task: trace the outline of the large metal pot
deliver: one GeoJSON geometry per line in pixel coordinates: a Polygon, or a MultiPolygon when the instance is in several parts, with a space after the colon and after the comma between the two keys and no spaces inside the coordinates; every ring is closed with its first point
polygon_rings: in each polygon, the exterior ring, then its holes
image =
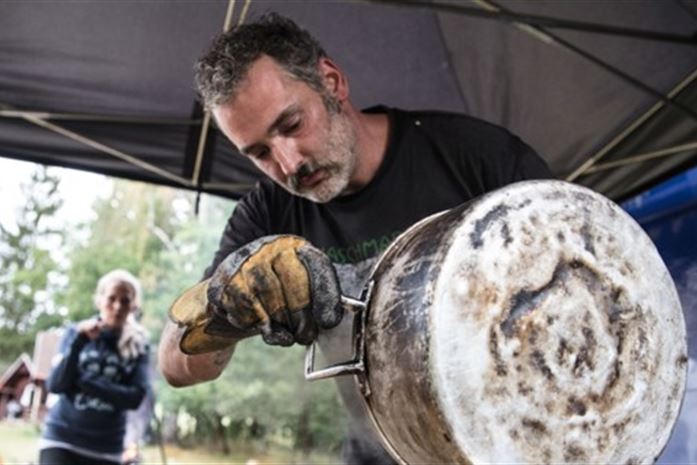
{"type": "Polygon", "coordinates": [[[346,299],[347,306],[357,309],[355,361],[314,372],[312,350],[308,354],[306,375],[310,380],[352,372],[362,387],[368,410],[388,450],[401,463],[653,463],[667,443],[684,397],[687,363],[685,326],[676,290],[663,262],[646,234],[623,210],[609,200],[582,187],[559,181],[526,181],[492,192],[463,206],[423,220],[398,237],[376,265],[363,302],[346,299]]]}

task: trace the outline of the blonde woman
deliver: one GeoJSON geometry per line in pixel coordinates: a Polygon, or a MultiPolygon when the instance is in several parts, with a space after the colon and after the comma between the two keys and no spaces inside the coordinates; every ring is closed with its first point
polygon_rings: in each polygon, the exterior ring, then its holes
{"type": "Polygon", "coordinates": [[[126,425],[126,410],[138,408],[148,389],[148,365],[149,349],[146,332],[136,321],[133,314],[141,304],[141,290],[139,281],[130,273],[124,270],[113,270],[99,279],[95,295],[95,303],[99,315],[68,327],[61,343],[59,353],[54,359],[52,371],[47,381],[49,391],[60,395],[58,402],[52,407],[46,419],[40,445],[40,464],[62,465],[101,464],[120,464],[126,425]]]}

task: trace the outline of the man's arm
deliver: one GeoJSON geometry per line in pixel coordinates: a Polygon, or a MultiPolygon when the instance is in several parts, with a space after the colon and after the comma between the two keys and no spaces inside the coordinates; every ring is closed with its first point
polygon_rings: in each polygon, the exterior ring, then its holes
{"type": "Polygon", "coordinates": [[[174,302],[169,312],[170,319],[163,331],[159,345],[160,369],[168,382],[175,386],[185,386],[217,378],[230,360],[237,342],[244,338],[261,334],[267,344],[289,346],[295,343],[306,345],[312,343],[320,329],[330,329],[340,323],[343,313],[338,278],[329,258],[322,252],[300,237],[288,235],[262,237],[247,244],[228,256],[216,269],[212,277],[197,284],[186,291],[174,302]]]}
{"type": "Polygon", "coordinates": [[[168,383],[175,387],[189,386],[195,384],[216,379],[227,365],[235,349],[235,343],[224,349],[197,355],[188,355],[182,352],[179,346],[179,342],[185,329],[168,320],[164,327],[160,341],[158,356],[160,370],[168,383]]]}
{"type": "MultiPolygon", "coordinates": [[[[188,355],[181,350],[180,341],[187,327],[168,319],[161,335],[158,351],[158,360],[159,368],[168,383],[176,387],[187,386],[215,379],[220,375],[229,362],[234,351],[235,343],[226,348],[195,355],[188,355]]],[[[204,274],[203,279],[210,278],[219,264],[242,245],[258,237],[264,236],[266,229],[262,228],[263,218],[267,216],[264,196],[256,189],[243,198],[237,205],[227,223],[214,259],[204,274]]]]}

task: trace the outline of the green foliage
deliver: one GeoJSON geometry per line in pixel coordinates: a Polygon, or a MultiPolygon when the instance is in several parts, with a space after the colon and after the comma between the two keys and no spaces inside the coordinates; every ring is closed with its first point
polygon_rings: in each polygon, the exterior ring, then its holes
{"type": "MultiPolygon", "coordinates": [[[[229,366],[216,381],[182,389],[173,389],[161,382],[157,392],[165,411],[191,417],[195,422],[195,431],[179,431],[182,442],[196,443],[214,438],[224,451],[226,439],[251,439],[293,447],[298,445],[299,420],[303,409],[308,411],[309,429],[308,433],[314,446],[327,450],[337,449],[344,431],[343,411],[339,404],[336,389],[333,382],[308,384],[303,378],[302,347],[276,348],[265,345],[259,337],[240,342],[229,366]],[[304,397],[309,397],[309,402],[301,402],[304,397]]],[[[200,214],[183,225],[173,238],[173,247],[162,254],[160,269],[167,270],[160,282],[161,292],[153,296],[159,316],[156,325],[164,324],[167,309],[176,296],[197,281],[211,261],[231,209],[229,202],[211,197],[203,197],[200,214]]]]}
{"type": "MultiPolygon", "coordinates": [[[[231,201],[203,195],[199,214],[194,213],[195,194],[125,181],[114,181],[111,195],[95,200],[93,218],[70,233],[64,246],[52,246],[65,252],[69,266],[62,270],[45,245],[55,232],[43,226],[43,219],[54,214],[61,203],[54,203],[57,178],[43,177],[36,177],[26,195],[24,228],[16,232],[2,229],[4,248],[0,249],[0,259],[4,271],[0,299],[3,314],[0,329],[0,350],[11,345],[30,351],[36,330],[63,323],[55,308],[65,308],[68,319],[75,321],[94,315],[93,295],[98,278],[114,268],[126,268],[141,280],[143,291],[142,322],[151,332],[153,348],[157,345],[170,305],[180,293],[198,281],[212,260],[223,229],[234,205],[231,201]],[[64,292],[50,291],[53,280],[65,286],[64,292]]],[[[275,348],[265,345],[259,337],[241,342],[231,363],[218,380],[177,390],[158,379],[155,384],[156,398],[163,411],[170,413],[178,426],[177,437],[184,444],[213,444],[219,450],[229,453],[232,442],[251,441],[260,447],[275,446],[295,449],[305,454],[312,450],[337,450],[344,431],[344,419],[334,382],[307,383],[303,377],[303,348],[275,348]]]]}
{"type": "Polygon", "coordinates": [[[122,181],[116,181],[111,196],[96,201],[93,207],[97,217],[93,222],[84,226],[88,231],[88,239],[83,243],[73,243],[70,258],[69,280],[70,286],[63,302],[68,309],[70,318],[78,321],[94,314],[93,295],[98,279],[107,272],[116,268],[122,268],[131,272],[143,281],[144,292],[149,291],[148,286],[156,286],[157,279],[162,272],[158,267],[159,257],[169,245],[170,238],[181,225],[181,219],[170,213],[171,203],[183,195],[172,189],[153,187],[145,184],[122,181]]]}
{"type": "Polygon", "coordinates": [[[227,424],[226,435],[231,439],[260,439],[280,445],[301,449],[306,445],[324,450],[338,450],[345,428],[345,420],[334,383],[330,381],[308,383],[303,376],[304,348],[297,346],[286,348],[268,346],[259,338],[251,338],[238,344],[236,351],[230,364],[218,380],[186,388],[174,390],[162,384],[158,390],[164,410],[172,412],[185,412],[196,420],[196,430],[189,433],[185,440],[196,442],[214,435],[217,425],[211,422],[217,420],[227,424]],[[308,420],[303,429],[301,421],[304,415],[308,420]]]}
{"type": "Polygon", "coordinates": [[[2,359],[14,359],[23,352],[31,353],[36,332],[59,323],[61,319],[53,299],[60,289],[60,278],[61,268],[53,251],[60,248],[63,241],[63,233],[54,227],[55,215],[63,203],[57,192],[60,178],[50,175],[44,166],[33,171],[29,181],[22,186],[23,201],[18,208],[15,225],[0,225],[0,267],[3,271],[0,275],[0,352],[2,359]]]}
{"type": "MultiPolygon", "coordinates": [[[[302,347],[276,348],[265,345],[259,337],[240,342],[229,366],[216,381],[182,389],[172,389],[163,382],[158,385],[157,394],[166,412],[177,412],[182,416],[190,416],[196,424],[193,431],[180,430],[180,441],[194,443],[215,438],[221,449],[225,450],[227,439],[249,439],[291,447],[298,445],[299,418],[303,409],[309,411],[309,435],[314,446],[327,450],[337,449],[344,432],[343,411],[339,404],[336,389],[333,382],[308,384],[303,378],[302,347]],[[300,400],[308,396],[311,400],[305,403],[300,400]]],[[[162,292],[153,296],[159,316],[158,324],[164,324],[167,309],[176,296],[200,279],[201,275],[212,259],[231,209],[230,203],[213,197],[203,197],[200,214],[183,225],[172,239],[173,247],[163,253],[159,267],[167,271],[160,282],[162,292]]]]}
{"type": "Polygon", "coordinates": [[[167,247],[161,251],[156,263],[152,264],[157,271],[156,275],[151,276],[151,286],[147,286],[146,293],[150,307],[144,316],[152,328],[159,333],[168,317],[167,312],[171,303],[185,290],[200,280],[206,268],[213,259],[225,223],[234,206],[230,201],[214,197],[206,196],[201,199],[201,208],[197,216],[194,211],[192,198],[182,198],[178,204],[179,213],[181,220],[176,229],[169,238],[167,247]]]}

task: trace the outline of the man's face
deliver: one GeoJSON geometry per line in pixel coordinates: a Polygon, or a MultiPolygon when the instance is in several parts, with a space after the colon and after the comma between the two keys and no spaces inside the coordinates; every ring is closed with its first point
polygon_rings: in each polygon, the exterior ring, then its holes
{"type": "Polygon", "coordinates": [[[312,89],[305,83],[294,79],[269,57],[262,57],[251,66],[235,97],[228,102],[214,108],[213,113],[219,126],[225,135],[270,178],[292,193],[320,203],[327,202],[340,195],[350,191],[350,182],[356,166],[356,136],[352,122],[343,113],[327,108],[320,94],[312,89]]]}

